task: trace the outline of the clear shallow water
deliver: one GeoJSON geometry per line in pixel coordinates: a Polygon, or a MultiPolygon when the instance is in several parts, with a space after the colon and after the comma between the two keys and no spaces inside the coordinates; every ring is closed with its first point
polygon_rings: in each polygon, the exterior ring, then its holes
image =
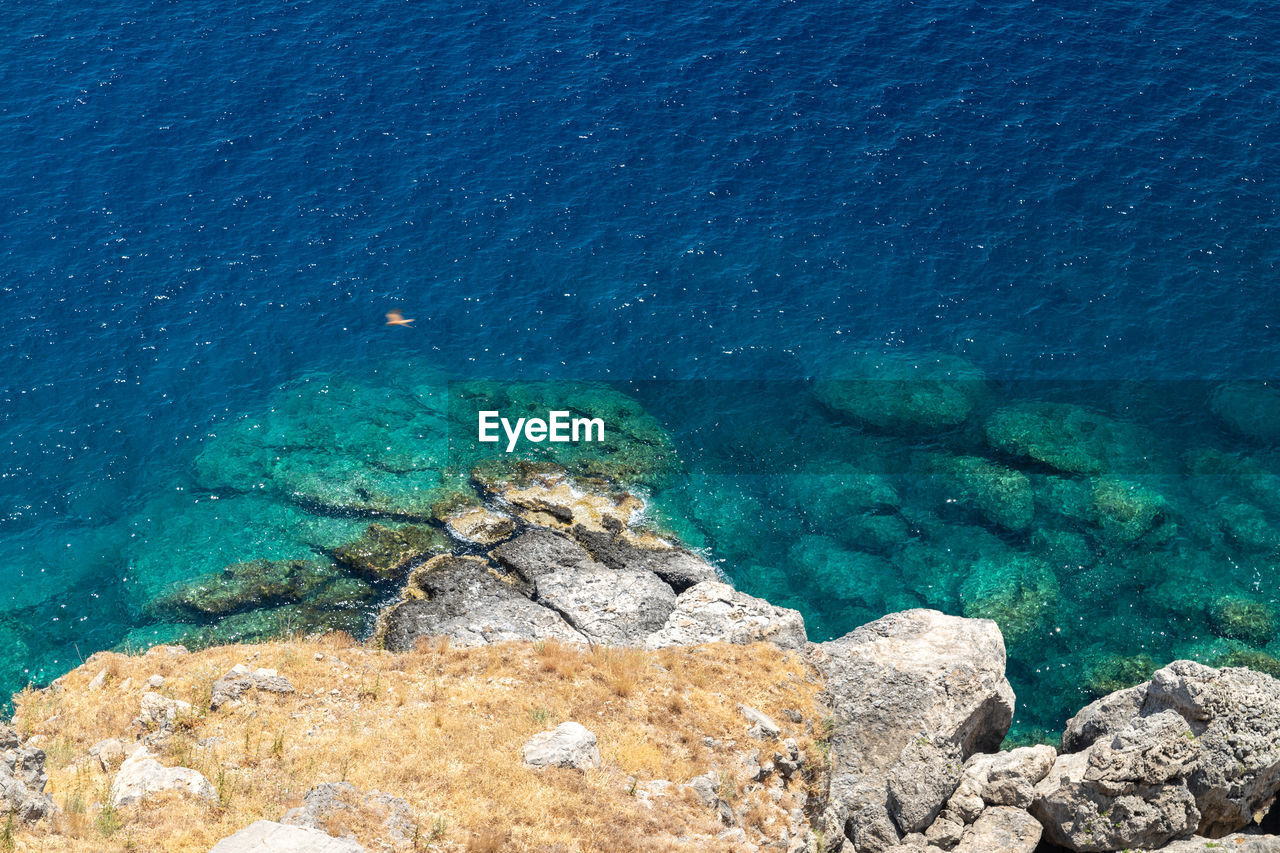
{"type": "MultiPolygon", "coordinates": [[[[802,380],[860,351],[961,353],[998,380],[1202,380],[1275,376],[1277,70],[1267,37],[1280,13],[1261,3],[1226,12],[1177,4],[825,4],[704,5],[695,9],[618,5],[270,4],[43,4],[0,10],[7,33],[0,133],[0,562],[8,579],[1,630],[12,640],[5,687],[48,678],[139,625],[144,565],[137,542],[174,543],[170,563],[205,566],[259,546],[275,555],[296,517],[281,509],[270,528],[245,531],[260,509],[158,532],[204,495],[178,491],[209,434],[269,406],[275,389],[344,369],[364,378],[387,361],[408,359],[448,377],[802,380]],[[417,328],[386,329],[381,313],[399,305],[417,328]]],[[[732,562],[750,541],[729,499],[763,497],[779,544],[800,532],[784,488],[699,480],[721,512],[701,512],[719,555],[732,562]]],[[[1205,416],[1206,394],[1150,400],[1142,413],[1197,436],[1173,441],[1255,452],[1205,416]]],[[[708,417],[671,394],[649,408],[678,436],[708,417]]],[[[875,608],[831,616],[812,603],[810,618],[840,634],[875,608]]],[[[1133,626],[1098,622],[1097,642],[1129,640],[1133,626]]],[[[1160,631],[1156,610],[1139,606],[1146,631],[1160,631]]]]}

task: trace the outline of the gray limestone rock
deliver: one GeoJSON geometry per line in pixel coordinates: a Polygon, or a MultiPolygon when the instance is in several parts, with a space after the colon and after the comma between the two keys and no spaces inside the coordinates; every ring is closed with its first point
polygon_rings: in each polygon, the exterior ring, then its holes
{"type": "Polygon", "coordinates": [[[676,598],[675,608],[661,628],[646,639],[645,646],[651,649],[716,642],[742,644],[767,640],[783,648],[802,650],[808,644],[803,619],[797,611],[775,606],[764,600],[747,595],[720,581],[705,581],[687,589],[676,598]]]}
{"type": "Polygon", "coordinates": [[[1053,792],[1033,807],[1046,821],[1046,835],[1079,840],[1079,833],[1069,827],[1087,824],[1092,813],[1107,806],[1092,804],[1097,797],[1124,798],[1128,809],[1142,816],[1124,821],[1130,830],[1114,834],[1121,846],[1156,846],[1195,833],[1212,838],[1242,829],[1271,806],[1280,787],[1280,681],[1259,672],[1238,668],[1215,669],[1190,661],[1177,661],[1157,671],[1150,682],[1112,694],[1083,709],[1068,725],[1063,746],[1078,750],[1092,775],[1065,772],[1058,767],[1079,769],[1080,761],[1066,762],[1064,755],[1042,785],[1052,782],[1053,792]],[[1177,743],[1168,743],[1170,727],[1179,729],[1177,743]]]}
{"type": "Polygon", "coordinates": [[[1037,820],[1022,809],[1010,807],[997,806],[985,810],[973,825],[966,830],[959,844],[954,849],[954,853],[1034,853],[1042,835],[1042,827],[1037,820]]]}
{"type": "Polygon", "coordinates": [[[1034,799],[1034,787],[1050,772],[1057,753],[1050,745],[1029,746],[999,753],[973,755],[965,765],[964,776],[974,780],[978,794],[987,806],[1011,806],[1023,809],[1029,808],[1034,799]]]}
{"type": "Polygon", "coordinates": [[[827,806],[859,851],[884,849],[901,838],[889,812],[888,779],[903,768],[905,747],[922,737],[958,763],[975,752],[997,750],[1012,719],[1014,695],[1004,674],[1005,647],[997,625],[989,620],[956,618],[932,610],[913,610],[892,614],[861,627],[846,636],[814,647],[812,659],[825,678],[825,697],[836,722],[831,735],[831,779],[827,806]]]}
{"type": "Polygon", "coordinates": [[[1174,711],[1166,711],[1140,719],[1108,740],[1098,740],[1084,752],[1060,756],[1038,788],[1031,812],[1044,825],[1046,839],[1075,851],[1107,851],[1128,848],[1153,848],[1192,834],[1202,818],[1185,780],[1199,759],[1200,747],[1186,721],[1174,711]]]}
{"type": "Polygon", "coordinates": [[[597,561],[615,570],[629,569],[651,572],[659,577],[677,592],[682,592],[702,582],[723,580],[716,569],[699,555],[679,547],[657,548],[639,547],[619,535],[620,531],[597,531],[576,524],[573,534],[597,561]]]}
{"type": "Polygon", "coordinates": [[[512,586],[494,575],[483,560],[445,555],[433,559],[415,571],[410,580],[410,588],[421,596],[404,600],[383,613],[379,620],[378,635],[385,648],[394,651],[411,651],[421,637],[448,637],[456,646],[469,647],[507,640],[555,640],[585,644],[588,640],[554,611],[531,601],[512,586]]]}
{"type": "Polygon", "coordinates": [[[211,710],[217,710],[223,706],[239,702],[247,691],[252,690],[281,694],[295,692],[292,684],[274,670],[262,668],[251,670],[245,664],[237,664],[213,684],[210,703],[211,710]]]}
{"type": "Polygon", "coordinates": [[[19,823],[28,824],[53,815],[55,808],[52,798],[44,792],[47,779],[44,751],[33,746],[25,746],[17,732],[6,726],[0,726],[0,807],[8,814],[12,814],[19,823]]]}
{"type": "Polygon", "coordinates": [[[1254,835],[1232,834],[1215,839],[1197,836],[1172,843],[1151,853],[1212,853],[1218,851],[1228,853],[1280,853],[1280,837],[1269,835],[1254,835]]]}
{"type": "Polygon", "coordinates": [[[218,842],[209,853],[366,853],[366,848],[354,840],[335,838],[319,830],[261,820],[218,842]]]}
{"type": "Polygon", "coordinates": [[[382,823],[391,838],[403,842],[412,840],[415,830],[410,807],[404,800],[378,791],[363,793],[348,782],[321,783],[307,792],[302,806],[289,810],[281,820],[283,824],[323,830],[334,816],[343,812],[361,809],[376,811],[386,815],[382,823]]]}
{"type": "Polygon", "coordinates": [[[165,767],[144,747],[139,747],[121,766],[113,780],[111,788],[112,803],[117,807],[133,805],[141,802],[151,795],[163,791],[176,791],[211,801],[216,799],[214,788],[204,776],[193,769],[181,767],[165,767]]]}
{"type": "Polygon", "coordinates": [[[526,765],[539,768],[553,766],[583,770],[600,766],[600,755],[595,734],[576,722],[568,721],[559,725],[554,729],[536,734],[525,743],[522,749],[522,756],[526,765]]]}
{"type": "Polygon", "coordinates": [[[591,642],[619,646],[643,644],[646,637],[663,626],[676,606],[676,596],[671,587],[650,572],[630,569],[596,569],[590,570],[560,569],[539,577],[535,585],[535,598],[538,603],[552,608],[591,642]]]}
{"type": "Polygon", "coordinates": [[[1061,752],[1066,753],[1077,752],[1086,748],[1101,737],[1113,735],[1128,725],[1139,713],[1146,698],[1147,683],[1114,692],[1089,704],[1068,721],[1063,735],[1061,752]]]}
{"type": "Polygon", "coordinates": [[[490,552],[490,556],[505,569],[516,574],[529,583],[533,583],[541,576],[560,569],[574,569],[589,570],[601,567],[584,548],[564,536],[545,528],[531,527],[519,535],[505,542],[490,552]]]}
{"type": "Polygon", "coordinates": [[[930,827],[946,802],[955,790],[961,777],[962,763],[957,745],[945,743],[937,744],[922,736],[908,743],[887,776],[888,810],[899,830],[905,833],[923,832],[930,827]]]}

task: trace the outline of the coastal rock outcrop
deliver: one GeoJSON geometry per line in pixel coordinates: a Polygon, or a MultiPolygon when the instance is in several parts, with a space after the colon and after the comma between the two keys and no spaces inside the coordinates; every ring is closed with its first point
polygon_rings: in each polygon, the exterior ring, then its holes
{"type": "Polygon", "coordinates": [[[596,560],[615,570],[635,570],[652,572],[678,592],[682,592],[701,582],[722,580],[713,566],[700,556],[683,548],[674,547],[661,542],[649,541],[642,547],[631,542],[616,525],[606,524],[606,531],[594,530],[582,525],[575,526],[573,534],[596,560]]]}
{"type": "Polygon", "coordinates": [[[764,600],[747,595],[722,582],[704,581],[681,593],[676,598],[675,607],[662,627],[645,640],[646,647],[650,649],[715,642],[743,644],[766,640],[784,648],[803,650],[807,644],[804,622],[798,611],[777,607],[764,600]]]}
{"type": "Polygon", "coordinates": [[[974,753],[996,750],[1012,722],[1014,695],[1004,673],[1006,648],[995,622],[954,617],[930,610],[911,610],[885,616],[838,639],[815,646],[812,659],[826,681],[826,697],[834,719],[830,740],[832,765],[828,808],[822,822],[852,840],[858,853],[877,853],[899,844],[904,835],[929,824],[958,784],[960,763],[974,753]],[[913,774],[928,781],[906,788],[913,774]],[[899,794],[890,795],[891,780],[899,794]]]}
{"type": "Polygon", "coordinates": [[[529,599],[518,590],[514,583],[500,578],[483,559],[442,555],[427,562],[411,575],[404,600],[385,611],[380,618],[377,635],[384,647],[396,651],[412,650],[419,638],[430,636],[446,637],[459,646],[476,646],[504,640],[539,640],[554,639],[566,642],[586,643],[586,637],[568,624],[560,614],[529,599]]]}
{"type": "Polygon", "coordinates": [[[647,636],[663,627],[676,605],[676,596],[671,587],[651,572],[632,569],[559,569],[539,577],[535,585],[535,600],[559,613],[591,642],[613,645],[641,645],[647,636]]]}
{"type": "Polygon", "coordinates": [[[517,575],[531,585],[541,576],[560,569],[576,569],[587,570],[601,567],[582,546],[563,535],[546,528],[532,527],[490,551],[490,556],[505,569],[517,575]]]}
{"type": "Polygon", "coordinates": [[[1064,753],[1038,788],[1032,811],[1046,827],[1046,836],[1056,844],[1083,851],[1113,850],[1128,847],[1154,847],[1195,834],[1214,838],[1243,828],[1272,805],[1280,785],[1280,680],[1247,669],[1215,669],[1190,661],[1177,661],[1156,672],[1150,681],[1095,701],[1069,722],[1063,738],[1064,753]]]}

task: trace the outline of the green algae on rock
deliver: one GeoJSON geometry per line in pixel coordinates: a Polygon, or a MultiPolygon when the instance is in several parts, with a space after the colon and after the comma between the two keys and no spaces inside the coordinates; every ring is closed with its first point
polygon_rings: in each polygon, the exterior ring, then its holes
{"type": "Polygon", "coordinates": [[[1003,553],[991,554],[976,563],[960,588],[964,616],[992,619],[999,625],[1009,645],[1018,646],[1047,631],[1060,603],[1060,588],[1056,576],[1044,562],[1034,557],[1008,550],[1003,553]]]}
{"type": "Polygon", "coordinates": [[[1170,520],[1168,500],[1149,486],[1113,477],[1102,477],[1094,485],[1092,491],[1092,509],[1103,537],[1112,543],[1131,544],[1140,539],[1145,539],[1154,544],[1166,541],[1176,533],[1176,524],[1170,520]]]}
{"type": "Polygon", "coordinates": [[[330,564],[302,560],[255,560],[227,566],[219,573],[179,584],[176,589],[152,601],[150,607],[154,612],[201,618],[219,617],[267,605],[297,602],[315,593],[339,574],[338,568],[330,564]]]}
{"type": "Polygon", "coordinates": [[[681,467],[673,444],[661,424],[634,399],[602,382],[518,382],[472,381],[454,383],[450,387],[451,454],[469,469],[486,460],[497,469],[523,461],[544,461],[559,465],[574,477],[603,478],[625,486],[645,485],[652,487],[668,481],[681,467]],[[545,417],[550,410],[567,412],[570,418],[599,418],[606,424],[602,441],[522,444],[513,453],[503,453],[499,445],[478,442],[478,416],[481,411],[497,411],[512,421],[522,417],[545,417]]]}
{"type": "Polygon", "coordinates": [[[1065,472],[1079,474],[1129,473],[1151,470],[1155,467],[1153,456],[1158,445],[1150,431],[1136,424],[1117,420],[1082,406],[1066,403],[1030,402],[1002,407],[989,416],[984,427],[987,442],[992,448],[1015,457],[1027,458],[1065,472]]]}
{"type": "Polygon", "coordinates": [[[398,579],[415,563],[451,549],[448,538],[440,531],[430,527],[410,525],[392,528],[379,524],[371,524],[358,539],[341,546],[334,551],[334,559],[371,579],[383,581],[398,579]]]}
{"type": "Polygon", "coordinates": [[[1280,390],[1271,382],[1263,381],[1247,382],[1235,381],[1221,384],[1214,392],[1211,403],[1211,409],[1227,426],[1243,435],[1270,441],[1280,438],[1280,390]]]}
{"type": "Polygon", "coordinates": [[[1264,646],[1275,636],[1277,627],[1277,614],[1272,606],[1263,602],[1235,596],[1224,596],[1217,599],[1209,610],[1210,624],[1214,633],[1222,637],[1240,640],[1256,647],[1264,646]]]}
{"type": "Polygon", "coordinates": [[[1141,683],[1150,679],[1159,666],[1148,654],[1142,653],[1135,655],[1108,655],[1096,663],[1088,671],[1088,675],[1084,687],[1091,698],[1100,698],[1109,694],[1141,683]]]}
{"type": "Polygon", "coordinates": [[[933,480],[944,501],[972,508],[984,519],[994,525],[1015,531],[1029,528],[1035,513],[1034,493],[1030,479],[1026,474],[980,457],[931,453],[921,455],[917,464],[918,470],[933,480]]]}
{"type": "Polygon", "coordinates": [[[947,355],[926,356],[914,359],[894,354],[872,356],[868,354],[848,361],[829,371],[833,378],[817,381],[812,389],[815,397],[831,410],[880,429],[913,432],[930,432],[954,428],[964,422],[986,394],[986,376],[980,369],[965,360],[947,355]]]}
{"type": "Polygon", "coordinates": [[[1215,667],[1242,667],[1267,674],[1280,680],[1280,659],[1264,652],[1253,649],[1236,649],[1216,657],[1210,664],[1215,667]]]}

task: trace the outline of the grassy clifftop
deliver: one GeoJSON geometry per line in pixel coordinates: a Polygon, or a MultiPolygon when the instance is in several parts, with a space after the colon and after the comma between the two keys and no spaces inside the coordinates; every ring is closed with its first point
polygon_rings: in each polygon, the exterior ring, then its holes
{"type": "Polygon", "coordinates": [[[740,702],[776,719],[809,757],[807,791],[821,790],[822,722],[818,680],[799,657],[767,644],[736,646],[717,644],[657,651],[511,642],[468,650],[433,641],[401,654],[370,649],[336,633],[319,639],[215,647],[192,653],[159,646],[140,656],[99,652],[50,688],[17,694],[13,727],[47,752],[48,788],[60,812],[31,829],[5,831],[3,847],[34,851],[208,851],[217,841],[260,819],[276,821],[318,783],[346,781],[363,792],[383,791],[407,802],[412,826],[395,832],[387,810],[374,801],[342,810],[321,828],[375,850],[705,851],[738,849],[716,812],[720,800],[730,805],[746,838],[775,832],[802,803],[807,784],[752,784],[751,750],[759,748],[761,765],[772,756],[773,747],[750,738],[740,702]],[[146,735],[163,765],[190,767],[207,777],[216,794],[208,800],[166,791],[132,806],[111,806],[111,782],[122,756],[90,757],[91,746],[116,737],[129,754],[146,735]],[[521,747],[528,738],[565,720],[576,720],[597,734],[602,761],[596,770],[532,769],[521,762],[521,747]],[[239,703],[210,710],[214,682],[236,664],[275,669],[295,687],[291,694],[248,690],[239,703]],[[164,732],[137,720],[145,692],[190,704],[164,732]],[[684,782],[709,773],[717,785],[712,807],[684,782]]]}

